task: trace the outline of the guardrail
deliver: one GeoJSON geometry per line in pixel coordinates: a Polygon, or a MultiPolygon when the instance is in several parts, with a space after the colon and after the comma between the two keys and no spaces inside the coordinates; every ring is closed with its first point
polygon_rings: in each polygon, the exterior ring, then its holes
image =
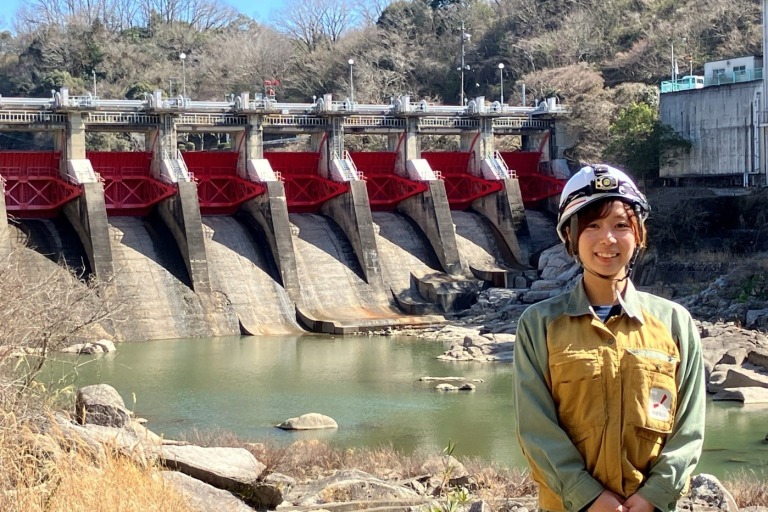
{"type": "Polygon", "coordinates": [[[496,102],[489,105],[473,101],[466,106],[432,104],[425,101],[411,102],[405,97],[399,98],[390,104],[364,104],[343,100],[326,104],[320,99],[313,103],[278,102],[270,98],[258,98],[248,101],[247,108],[243,108],[242,97],[233,97],[228,101],[196,101],[180,96],[165,98],[147,95],[143,100],[106,99],[91,95],[69,96],[56,92],[52,98],[10,98],[0,96],[0,121],[24,123],[63,122],[65,118],[53,117],[45,118],[38,115],[52,116],[65,115],[57,109],[83,109],[90,113],[90,123],[113,124],[157,124],[156,111],[170,111],[178,115],[178,122],[202,125],[243,125],[248,123],[245,110],[263,114],[265,124],[273,126],[325,126],[329,123],[323,113],[338,113],[344,115],[343,125],[348,126],[398,128],[402,126],[404,116],[419,115],[421,125],[427,127],[473,128],[477,126],[476,116],[493,116],[494,127],[513,127],[547,128],[550,124],[534,119],[537,114],[566,113],[567,109],[555,103],[543,103],[535,107],[522,107],[503,105],[496,102]],[[10,112],[22,111],[17,115],[10,112]]]}
{"type": "Polygon", "coordinates": [[[67,120],[66,115],[43,111],[10,110],[0,111],[0,123],[27,124],[41,123],[54,124],[65,124],[67,120]]]}

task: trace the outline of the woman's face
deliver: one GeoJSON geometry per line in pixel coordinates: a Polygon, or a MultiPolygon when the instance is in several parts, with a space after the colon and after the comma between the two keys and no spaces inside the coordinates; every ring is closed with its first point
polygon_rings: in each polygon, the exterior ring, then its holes
{"type": "Polygon", "coordinates": [[[627,208],[622,201],[614,200],[603,211],[603,216],[587,222],[581,229],[578,241],[578,255],[585,267],[600,275],[613,278],[623,278],[637,244],[633,223],[630,218],[627,208]]]}

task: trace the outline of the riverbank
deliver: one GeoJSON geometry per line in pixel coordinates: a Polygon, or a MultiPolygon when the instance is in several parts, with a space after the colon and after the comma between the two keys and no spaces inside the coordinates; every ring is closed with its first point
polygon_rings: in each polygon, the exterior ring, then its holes
{"type": "MultiPolygon", "coordinates": [[[[105,384],[78,403],[88,407],[84,425],[58,413],[38,424],[41,428],[33,434],[28,424],[15,439],[34,442],[36,459],[26,458],[40,462],[33,473],[24,471],[8,476],[28,485],[0,494],[0,507],[5,511],[113,511],[116,503],[121,504],[120,510],[152,510],[158,512],[188,512],[273,510],[289,512],[339,512],[359,510],[426,512],[455,511],[530,511],[536,509],[536,489],[527,472],[451,456],[451,446],[441,453],[416,453],[408,456],[389,448],[337,450],[318,440],[296,442],[288,446],[244,441],[226,433],[192,433],[181,440],[162,439],[146,429],[123,407],[122,402],[105,384]],[[107,501],[97,504],[92,496],[100,486],[107,501]],[[123,424],[109,426],[87,422],[89,417],[92,422],[123,424]]],[[[691,492],[680,501],[682,509],[704,511],[765,510],[768,505],[768,485],[746,472],[740,478],[720,484],[714,476],[698,475],[693,479],[691,492]]],[[[0,442],[0,456],[15,450],[19,456],[18,443],[0,442]]]]}
{"type": "MultiPolygon", "coordinates": [[[[154,435],[138,423],[117,393],[113,391],[94,393],[92,412],[80,416],[86,424],[81,425],[62,415],[54,415],[55,428],[49,427],[42,432],[49,437],[42,446],[56,446],[67,455],[73,446],[88,446],[98,452],[109,452],[113,460],[129,459],[154,480],[162,480],[168,492],[184,496],[189,510],[247,510],[259,509],[297,511],[342,511],[366,509],[421,512],[452,510],[521,511],[535,509],[535,487],[525,472],[471,458],[452,456],[450,445],[445,452],[425,450],[407,453],[388,448],[335,448],[326,442],[305,440],[286,445],[219,432],[189,432],[174,439],[154,435]],[[88,424],[99,421],[94,411],[118,411],[107,418],[119,418],[118,425],[109,426],[88,424]],[[232,491],[243,498],[233,499],[232,491]]],[[[682,504],[688,510],[733,510],[737,506],[768,506],[768,486],[753,473],[745,473],[720,484],[715,479],[702,475],[682,504]]],[[[510,347],[512,333],[488,331],[489,322],[477,322],[479,316],[468,313],[462,326],[457,322],[418,333],[425,340],[461,340],[462,351],[479,359],[462,363],[462,367],[495,366],[479,363],[498,357],[503,360],[510,347]],[[464,350],[467,337],[476,350],[464,350]]],[[[489,290],[481,299],[475,312],[494,301],[494,311],[504,311],[510,304],[489,297],[503,292],[489,290]]],[[[724,324],[708,324],[708,333],[714,334],[735,327],[724,324]]],[[[42,460],[67,460],[66,455],[52,454],[46,447],[42,460]]],[[[397,341],[383,337],[370,339],[370,346],[397,341]]],[[[755,332],[742,332],[745,339],[762,336],[755,332]]],[[[60,510],[92,510],[65,507],[60,510]]],[[[731,336],[741,331],[728,331],[731,336]]],[[[436,345],[430,341],[421,345],[436,345]]]]}

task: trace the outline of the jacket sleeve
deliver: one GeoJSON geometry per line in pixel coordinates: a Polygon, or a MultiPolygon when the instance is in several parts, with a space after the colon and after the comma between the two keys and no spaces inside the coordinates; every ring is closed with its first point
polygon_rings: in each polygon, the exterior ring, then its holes
{"type": "Polygon", "coordinates": [[[702,453],[704,432],[706,392],[701,343],[698,331],[688,312],[684,310],[677,315],[678,322],[672,322],[673,332],[678,340],[681,358],[677,381],[678,389],[678,406],[675,419],[675,424],[660,454],[651,469],[647,479],[637,492],[661,511],[674,511],[678,500],[685,491],[690,477],[702,453]]]}
{"type": "Polygon", "coordinates": [[[548,360],[546,342],[546,329],[542,320],[530,308],[519,319],[515,344],[514,363],[514,395],[517,436],[523,452],[529,463],[535,479],[543,479],[549,488],[561,497],[566,510],[581,510],[599,496],[604,487],[586,470],[583,458],[566,433],[559,425],[553,400],[545,378],[548,373],[548,360]]]}

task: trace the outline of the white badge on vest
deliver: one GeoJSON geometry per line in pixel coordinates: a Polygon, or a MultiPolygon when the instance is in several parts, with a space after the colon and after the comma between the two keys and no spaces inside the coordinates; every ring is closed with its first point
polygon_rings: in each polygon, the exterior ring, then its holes
{"type": "Polygon", "coordinates": [[[650,391],[650,400],[648,414],[650,418],[662,421],[669,421],[671,415],[670,411],[671,401],[671,393],[665,389],[659,388],[652,388],[650,391]]]}

